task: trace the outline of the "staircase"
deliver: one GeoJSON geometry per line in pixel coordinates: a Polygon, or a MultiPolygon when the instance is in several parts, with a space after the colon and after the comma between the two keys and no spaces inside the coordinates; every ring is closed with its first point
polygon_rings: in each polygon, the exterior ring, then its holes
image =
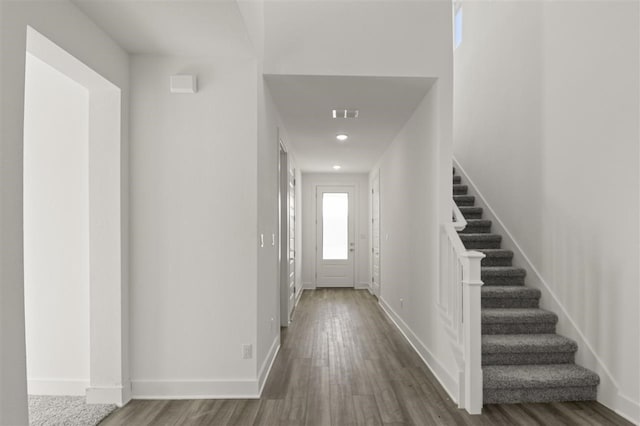
{"type": "Polygon", "coordinates": [[[525,286],[526,270],[512,266],[513,251],[501,249],[501,235],[491,233],[491,221],[482,219],[482,208],[475,207],[475,197],[468,194],[468,186],[461,184],[461,177],[453,169],[453,198],[467,221],[467,227],[458,233],[466,248],[482,252],[487,256],[482,260],[481,277],[484,284],[481,290],[482,361],[483,371],[483,400],[484,404],[595,400],[599,381],[598,375],[573,363],[578,344],[572,340],[554,333],[558,317],[554,313],[539,308],[540,290],[525,286]]]}

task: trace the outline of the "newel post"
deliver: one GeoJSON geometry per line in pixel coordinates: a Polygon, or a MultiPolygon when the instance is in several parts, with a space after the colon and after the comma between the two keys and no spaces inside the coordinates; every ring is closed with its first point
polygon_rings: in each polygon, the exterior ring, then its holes
{"type": "Polygon", "coordinates": [[[481,279],[481,260],[486,256],[482,253],[471,250],[461,254],[463,265],[463,277],[462,281],[463,291],[463,319],[465,374],[465,393],[464,398],[467,411],[471,414],[481,414],[483,402],[483,380],[481,362],[481,287],[483,283],[481,279]]]}

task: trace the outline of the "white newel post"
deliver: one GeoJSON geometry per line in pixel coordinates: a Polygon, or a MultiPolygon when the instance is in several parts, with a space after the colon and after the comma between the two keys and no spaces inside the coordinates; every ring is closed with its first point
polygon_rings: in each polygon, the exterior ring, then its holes
{"type": "Polygon", "coordinates": [[[481,252],[469,251],[461,254],[464,274],[462,282],[463,290],[463,328],[464,338],[465,380],[464,395],[467,411],[471,414],[481,414],[483,401],[483,382],[481,362],[481,287],[483,283],[481,279],[481,260],[486,256],[481,252]]]}

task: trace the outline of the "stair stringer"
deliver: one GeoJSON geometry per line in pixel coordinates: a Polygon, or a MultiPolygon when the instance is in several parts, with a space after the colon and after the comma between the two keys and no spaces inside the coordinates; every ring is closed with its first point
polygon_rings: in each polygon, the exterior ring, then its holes
{"type": "Polygon", "coordinates": [[[502,235],[502,248],[514,251],[513,264],[526,270],[527,281],[526,285],[540,290],[542,294],[540,301],[540,308],[554,312],[558,317],[556,333],[573,339],[578,345],[578,350],[575,357],[575,363],[596,372],[600,377],[597,400],[620,415],[635,423],[640,423],[640,405],[620,391],[620,386],[588,340],[566,309],[548,283],[534,265],[508,229],[493,209],[464,168],[454,156],[453,164],[457,172],[462,178],[462,183],[468,185],[470,195],[476,195],[475,206],[483,208],[484,218],[492,220],[493,233],[502,235]]]}

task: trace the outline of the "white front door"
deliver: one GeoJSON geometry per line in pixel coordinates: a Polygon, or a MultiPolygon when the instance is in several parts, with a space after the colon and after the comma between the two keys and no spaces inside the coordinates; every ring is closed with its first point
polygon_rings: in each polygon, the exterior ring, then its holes
{"type": "Polygon", "coordinates": [[[355,191],[353,186],[318,186],[316,190],[316,203],[317,207],[316,224],[317,233],[316,262],[316,287],[354,287],[355,233],[354,219],[355,215],[354,206],[354,197],[355,191]]]}
{"type": "Polygon", "coordinates": [[[376,174],[372,182],[372,222],[372,230],[371,228],[372,242],[372,291],[379,299],[381,290],[380,283],[380,185],[379,174],[376,174]]]}

